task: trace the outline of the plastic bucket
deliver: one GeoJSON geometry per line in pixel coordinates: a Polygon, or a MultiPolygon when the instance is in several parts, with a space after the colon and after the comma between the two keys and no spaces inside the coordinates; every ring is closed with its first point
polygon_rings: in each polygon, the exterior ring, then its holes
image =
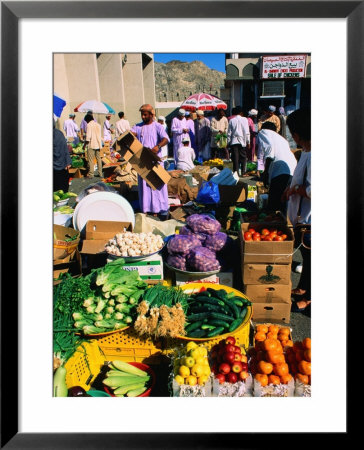
{"type": "Polygon", "coordinates": [[[94,390],[89,389],[91,390],[87,391],[87,394],[92,397],[111,397],[111,395],[104,391],[94,390]]]}

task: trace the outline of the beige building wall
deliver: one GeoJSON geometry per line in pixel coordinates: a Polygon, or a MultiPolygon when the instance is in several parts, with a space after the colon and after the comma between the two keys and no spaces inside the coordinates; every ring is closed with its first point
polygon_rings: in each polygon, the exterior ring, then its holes
{"type": "MultiPolygon", "coordinates": [[[[59,126],[62,130],[64,121],[77,105],[86,100],[97,100],[106,102],[115,110],[116,114],[112,116],[111,123],[115,124],[118,119],[117,113],[122,110],[132,126],[141,120],[139,109],[142,104],[149,103],[155,106],[156,101],[155,94],[154,63],[153,54],[131,53],[127,54],[101,54],[97,56],[95,52],[91,54],[54,54],[54,92],[64,98],[67,102],[59,121],[59,126]]],[[[76,113],[76,123],[80,125],[85,113],[76,113]]],[[[96,120],[102,125],[105,118],[104,115],[95,114],[96,120]]]]}
{"type": "Polygon", "coordinates": [[[115,54],[109,54],[103,53],[97,59],[97,63],[100,87],[100,100],[105,102],[114,109],[116,114],[112,116],[110,121],[113,125],[119,119],[117,115],[119,111],[125,111],[124,83],[123,80],[122,59],[123,55],[119,53],[115,54]]]}
{"type": "Polygon", "coordinates": [[[141,105],[145,103],[143,71],[142,66],[142,54],[127,53],[126,56],[126,61],[123,67],[124,90],[125,94],[125,103],[126,107],[124,111],[131,125],[132,125],[141,121],[139,109],[141,105]]]}

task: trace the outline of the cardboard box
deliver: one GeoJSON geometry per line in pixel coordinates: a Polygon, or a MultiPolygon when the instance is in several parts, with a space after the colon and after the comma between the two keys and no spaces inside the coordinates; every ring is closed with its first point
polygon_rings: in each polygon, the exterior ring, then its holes
{"type": "Polygon", "coordinates": [[[82,172],[81,172],[80,168],[69,168],[68,170],[70,178],[82,178],[83,176],[82,172]]]}
{"type": "Polygon", "coordinates": [[[82,265],[81,256],[78,250],[76,248],[71,254],[62,259],[58,259],[53,261],[53,275],[54,285],[59,283],[62,280],[57,281],[61,273],[69,273],[73,276],[77,276],[81,275],[82,271],[82,265]]]}
{"type": "Polygon", "coordinates": [[[291,264],[254,264],[248,263],[242,265],[242,276],[243,284],[248,285],[259,285],[276,284],[278,285],[283,284],[285,285],[291,283],[291,264]]]}
{"type": "Polygon", "coordinates": [[[263,263],[286,264],[291,264],[294,246],[294,242],[292,230],[285,225],[281,224],[274,224],[275,228],[282,231],[287,235],[287,239],[284,241],[245,241],[243,236],[245,231],[246,231],[251,227],[257,230],[269,226],[269,223],[256,223],[252,222],[250,223],[243,223],[241,226],[240,237],[242,256],[242,263],[263,263]]]}
{"type": "Polygon", "coordinates": [[[230,205],[234,205],[237,203],[244,202],[247,198],[247,184],[241,181],[239,181],[236,185],[232,186],[219,185],[220,199],[220,204],[230,205]]]}
{"type": "Polygon", "coordinates": [[[233,272],[220,272],[216,274],[201,278],[192,275],[179,273],[180,272],[175,272],[175,282],[177,286],[178,286],[190,283],[212,283],[221,284],[226,286],[233,287],[233,272]]]}
{"type": "Polygon", "coordinates": [[[104,221],[90,220],[86,223],[85,232],[85,238],[82,243],[81,253],[88,254],[94,254],[103,253],[105,245],[109,239],[113,238],[116,234],[125,231],[132,231],[133,229],[131,222],[104,221]]]}
{"type": "MultiPolygon", "coordinates": [[[[53,224],[53,260],[63,260],[71,255],[77,247],[80,241],[80,232],[72,228],[66,227],[61,225],[53,224]],[[68,241],[67,239],[73,239],[68,241]]],[[[62,262],[68,262],[67,260],[62,262]]]]}
{"type": "Polygon", "coordinates": [[[144,147],[136,137],[131,133],[127,131],[119,138],[118,143],[120,147],[119,153],[125,160],[129,162],[134,169],[148,184],[153,190],[161,188],[164,184],[168,184],[171,177],[170,175],[159,162],[162,160],[148,148],[144,147]]]}
{"type": "MultiPolygon", "coordinates": [[[[163,260],[160,254],[155,255],[151,256],[142,260],[133,262],[128,262],[123,266],[123,270],[132,271],[138,271],[140,276],[144,280],[163,280],[163,260]]],[[[108,262],[114,259],[107,259],[108,262]]]]}
{"type": "Polygon", "coordinates": [[[291,292],[292,284],[290,283],[287,285],[244,285],[244,292],[252,303],[253,309],[252,319],[255,321],[266,321],[274,323],[290,323],[291,297],[291,292]]]}

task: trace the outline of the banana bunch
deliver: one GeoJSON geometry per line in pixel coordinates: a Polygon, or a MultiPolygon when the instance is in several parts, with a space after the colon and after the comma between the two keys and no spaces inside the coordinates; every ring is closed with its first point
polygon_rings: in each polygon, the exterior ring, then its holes
{"type": "Polygon", "coordinates": [[[150,375],[146,372],[130,364],[123,361],[116,360],[111,363],[111,368],[107,373],[106,377],[103,381],[104,384],[113,390],[114,395],[118,397],[137,397],[146,391],[150,379],[150,375]]]}
{"type": "Polygon", "coordinates": [[[215,166],[216,165],[222,165],[224,164],[222,159],[218,158],[214,158],[216,159],[212,159],[204,162],[203,165],[215,166]]]}

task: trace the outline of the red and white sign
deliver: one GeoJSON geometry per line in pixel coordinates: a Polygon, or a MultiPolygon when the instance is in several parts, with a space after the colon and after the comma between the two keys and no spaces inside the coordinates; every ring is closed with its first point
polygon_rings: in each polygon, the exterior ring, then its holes
{"type": "Polygon", "coordinates": [[[284,56],[262,56],[262,67],[261,78],[266,79],[298,78],[304,78],[306,74],[306,55],[288,55],[284,56]]]}

